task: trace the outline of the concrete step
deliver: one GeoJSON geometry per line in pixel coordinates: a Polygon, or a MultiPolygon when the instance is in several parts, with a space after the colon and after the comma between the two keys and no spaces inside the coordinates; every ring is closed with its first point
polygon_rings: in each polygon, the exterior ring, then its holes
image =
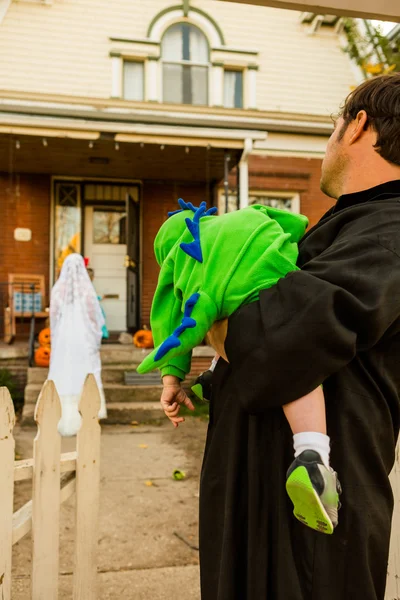
{"type": "MultiPolygon", "coordinates": [[[[124,372],[136,372],[132,364],[126,364],[124,365],[105,365],[102,369],[102,378],[103,384],[109,383],[124,384],[124,372]]],[[[48,369],[38,367],[34,367],[28,369],[28,384],[43,384],[46,380],[48,376],[48,369]]]]}
{"type": "MultiPolygon", "coordinates": [[[[104,390],[107,404],[118,403],[149,402],[157,402],[161,395],[162,385],[152,386],[129,386],[121,384],[108,383],[104,385],[104,390]]],[[[37,400],[43,384],[37,383],[31,383],[26,386],[25,391],[25,404],[35,404],[37,400]]]]}
{"type": "MultiPolygon", "coordinates": [[[[132,368],[136,367],[151,351],[137,348],[132,345],[112,344],[106,344],[101,346],[101,358],[103,367],[108,364],[131,364],[132,368]]],[[[199,346],[193,349],[193,358],[208,357],[211,359],[215,353],[211,347],[207,346],[199,346]]]]}
{"type": "MultiPolygon", "coordinates": [[[[133,422],[146,423],[144,422],[163,420],[165,416],[161,409],[159,402],[123,402],[107,405],[108,417],[100,422],[103,424],[129,424],[133,422]]],[[[25,404],[21,424],[23,426],[31,426],[35,425],[34,418],[34,414],[35,404],[25,404]]]]}

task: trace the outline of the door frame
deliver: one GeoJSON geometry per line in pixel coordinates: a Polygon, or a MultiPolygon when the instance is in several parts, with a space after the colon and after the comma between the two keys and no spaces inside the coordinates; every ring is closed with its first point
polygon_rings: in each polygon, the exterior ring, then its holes
{"type": "Polygon", "coordinates": [[[81,211],[81,252],[84,256],[84,229],[85,207],[92,202],[85,203],[82,188],[84,184],[97,183],[103,183],[111,185],[130,185],[138,187],[139,209],[139,258],[138,281],[138,323],[141,323],[142,304],[143,260],[143,245],[144,241],[143,232],[143,181],[136,179],[100,177],[82,177],[58,175],[51,175],[51,182],[50,205],[50,245],[49,254],[50,258],[49,265],[49,290],[54,285],[55,279],[54,265],[55,219],[56,183],[68,182],[80,184],[81,188],[81,203],[80,207],[81,211]]]}

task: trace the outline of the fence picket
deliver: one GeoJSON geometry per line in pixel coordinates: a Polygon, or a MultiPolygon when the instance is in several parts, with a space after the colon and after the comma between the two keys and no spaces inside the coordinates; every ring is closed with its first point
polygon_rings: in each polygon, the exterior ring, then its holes
{"type": "Polygon", "coordinates": [[[15,416],[13,404],[9,392],[7,388],[0,388],[0,542],[0,596],[2,600],[11,600],[11,571],[12,549],[13,505],[14,481],[14,460],[15,442],[13,436],[13,430],[15,423],[15,416]]]}
{"type": "Polygon", "coordinates": [[[73,600],[97,600],[97,560],[99,495],[100,471],[100,441],[101,429],[98,420],[98,414],[100,406],[100,396],[94,375],[89,375],[86,380],[79,408],[82,415],[82,425],[77,437],[76,484],[76,527],[75,550],[75,566],[73,596],[73,600]]]}
{"type": "Polygon", "coordinates": [[[33,458],[32,517],[32,544],[33,548],[32,565],[32,600],[58,600],[59,542],[60,484],[60,468],[61,438],[56,427],[61,417],[61,405],[53,382],[47,380],[42,389],[35,410],[35,420],[38,426],[38,432],[34,442],[33,458]]]}

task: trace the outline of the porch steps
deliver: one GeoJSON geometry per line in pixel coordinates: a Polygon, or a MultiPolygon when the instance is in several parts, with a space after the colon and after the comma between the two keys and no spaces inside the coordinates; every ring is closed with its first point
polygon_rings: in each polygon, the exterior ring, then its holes
{"type": "MultiPolygon", "coordinates": [[[[139,386],[137,385],[129,386],[122,384],[108,383],[104,385],[104,389],[107,405],[116,403],[155,402],[159,400],[161,394],[162,386],[139,386]]],[[[25,390],[25,404],[35,404],[37,400],[42,387],[41,383],[37,383],[33,384],[28,384],[25,390]]]]}
{"type": "MultiPolygon", "coordinates": [[[[161,410],[159,402],[121,402],[119,403],[112,403],[107,406],[108,415],[107,419],[101,421],[102,424],[129,424],[134,422],[143,423],[151,421],[157,421],[165,417],[161,410]]],[[[26,426],[30,426],[34,425],[34,417],[35,403],[26,403],[24,407],[22,425],[26,426]]]]}
{"type": "MultiPolygon", "coordinates": [[[[136,373],[134,365],[133,367],[131,363],[124,365],[108,365],[103,367],[102,372],[102,377],[103,385],[108,383],[119,384],[124,384],[125,372],[131,373],[132,372],[136,373]]],[[[48,374],[48,368],[28,368],[28,385],[33,384],[42,384],[46,381],[48,374]]]]}
{"type": "MultiPolygon", "coordinates": [[[[105,423],[115,424],[136,421],[141,422],[164,418],[159,402],[162,388],[157,375],[153,374],[139,376],[136,372],[136,367],[150,351],[138,349],[131,345],[113,344],[102,345],[101,351],[102,367],[102,377],[108,412],[108,417],[105,423]]],[[[34,407],[42,387],[48,375],[48,369],[34,367],[28,369],[28,378],[25,390],[25,405],[23,411],[22,424],[33,424],[34,407]]],[[[213,355],[213,350],[205,345],[194,349],[192,366],[194,370],[189,379],[208,366],[213,355]]]]}

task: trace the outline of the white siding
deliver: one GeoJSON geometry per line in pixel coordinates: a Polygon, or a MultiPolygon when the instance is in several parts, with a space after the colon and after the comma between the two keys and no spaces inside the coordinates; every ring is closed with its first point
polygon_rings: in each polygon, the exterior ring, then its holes
{"type": "MultiPolygon", "coordinates": [[[[145,39],[150,22],[158,12],[176,3],[163,0],[54,0],[53,5],[19,2],[13,2],[0,28],[0,89],[21,91],[109,98],[112,92],[110,51],[113,47],[110,36],[145,39]]],[[[253,61],[259,64],[257,76],[257,108],[262,110],[325,115],[335,110],[356,82],[354,69],[341,49],[342,42],[332,30],[324,28],[313,36],[307,35],[307,26],[300,24],[298,12],[204,0],[192,0],[192,5],[206,11],[221,27],[228,47],[260,51],[253,61]]]]}

